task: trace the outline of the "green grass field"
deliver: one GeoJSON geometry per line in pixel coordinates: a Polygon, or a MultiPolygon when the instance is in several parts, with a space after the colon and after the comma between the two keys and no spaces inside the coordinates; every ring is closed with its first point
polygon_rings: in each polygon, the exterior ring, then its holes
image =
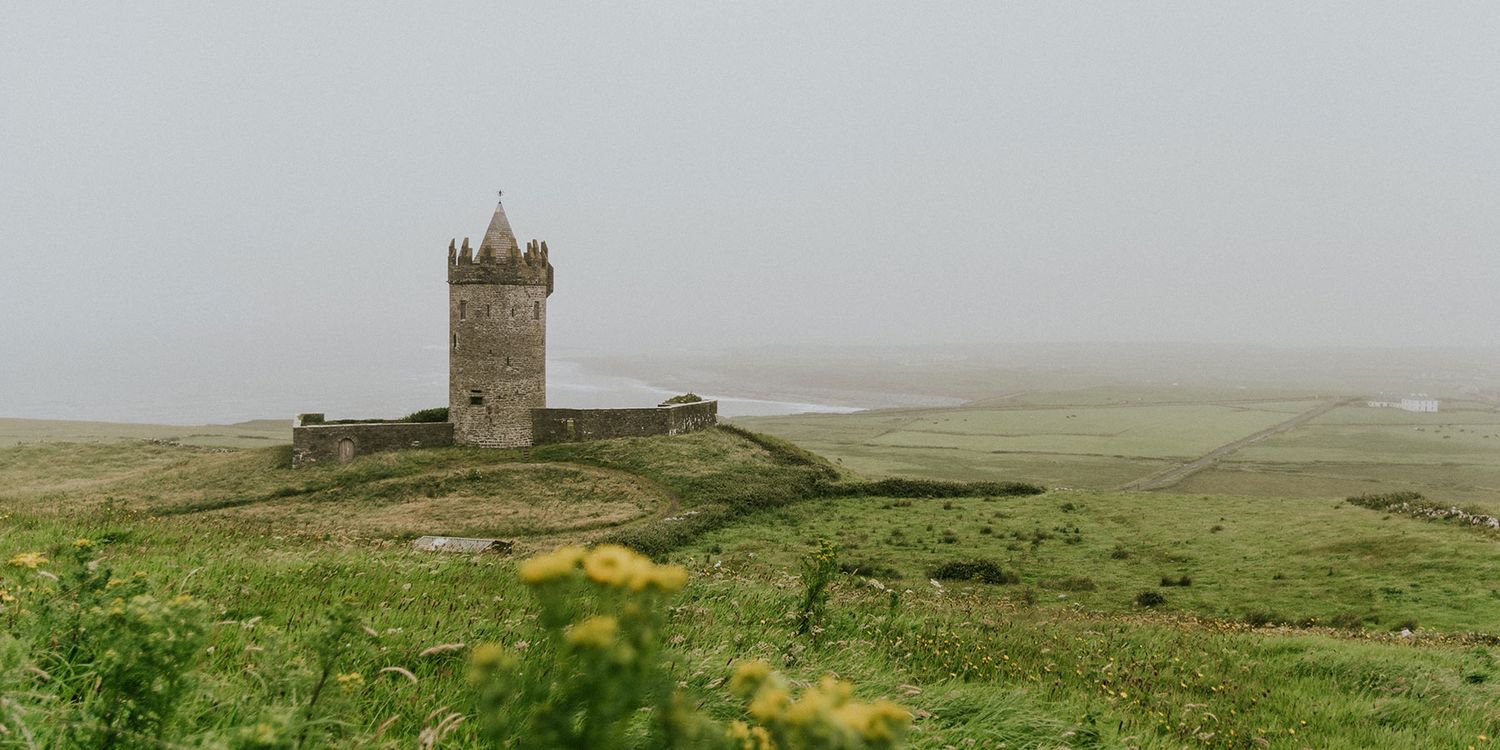
{"type": "MultiPolygon", "coordinates": [[[[1492,636],[1500,619],[1500,540],[1475,529],[1382,514],[1336,501],[1079,491],[1010,498],[817,498],[815,479],[832,473],[793,449],[718,430],[688,436],[557,446],[527,452],[442,449],[366,456],[344,465],[291,471],[285,448],[231,451],[133,442],[30,445],[0,450],[0,560],[34,550],[62,560],[78,537],[100,540],[102,563],[126,577],[137,570],[162,599],[189,593],[211,608],[210,646],[173,724],[180,737],[220,738],[308,702],[322,610],[351,604],[369,633],[337,669],[363,675],[355,688],[336,690],[307,747],[409,747],[447,711],[470,717],[476,700],[461,666],[471,644],[497,641],[522,654],[538,640],[537,609],[506,557],[412,553],[404,540],[421,533],[506,534],[523,553],[630,529],[675,528],[716,508],[718,521],[666,556],[690,568],[691,580],[663,626],[680,688],[708,714],[729,718],[737,709],[722,687],[731,662],[763,657],[799,682],[830,672],[857,683],[859,696],[896,698],[918,716],[908,745],[919,748],[1202,747],[1334,748],[1483,746],[1500,728],[1500,653],[1492,636]],[[854,573],[837,577],[819,643],[795,634],[800,560],[818,538],[834,539],[854,573]],[[945,561],[989,557],[1021,578],[1017,584],[928,583],[929,569],[945,561]],[[1163,593],[1165,604],[1147,609],[1133,604],[1142,590],[1163,593]],[[1161,587],[1160,578],[1185,576],[1192,585],[1161,587]],[[423,656],[438,644],[469,644],[423,656]],[[1412,639],[1391,632],[1415,624],[1412,639]],[[414,682],[383,668],[409,669],[414,682]]],[[[0,567],[0,586],[19,595],[0,617],[13,630],[49,584],[25,567],[0,567]]],[[[0,663],[10,698],[23,701],[39,677],[5,656],[0,663]]],[[[481,747],[470,720],[445,737],[442,747],[481,747]]],[[[15,732],[0,735],[0,747],[26,746],[15,732]]]]}
{"type": "Polygon", "coordinates": [[[0,446],[44,442],[63,442],[80,443],[128,440],[153,440],[182,443],[187,445],[250,448],[289,443],[291,439],[291,420],[257,420],[227,425],[205,425],[187,426],[58,420],[0,418],[0,446]]]}
{"type": "MultiPolygon", "coordinates": [[[[1112,489],[1187,461],[1312,408],[1321,399],[1291,392],[1255,394],[1163,388],[1093,388],[1076,391],[1031,392],[949,408],[882,410],[852,414],[741,418],[736,423],[794,440],[855,471],[870,475],[1035,481],[1053,487],[1112,489]]],[[[1340,498],[1353,494],[1410,490],[1447,502],[1500,512],[1500,412],[1490,403],[1448,399],[1438,414],[1419,414],[1354,405],[1341,406],[1302,425],[1229,454],[1213,466],[1163,490],[1191,494],[1340,498]]]]}

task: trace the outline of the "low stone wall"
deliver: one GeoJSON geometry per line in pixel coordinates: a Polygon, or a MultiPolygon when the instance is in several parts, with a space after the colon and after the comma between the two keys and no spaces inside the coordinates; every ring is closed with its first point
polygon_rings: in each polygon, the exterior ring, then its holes
{"type": "Polygon", "coordinates": [[[534,444],[588,441],[613,438],[680,434],[708,428],[717,424],[717,401],[710,401],[646,408],[603,409],[561,409],[549,408],[532,410],[532,431],[534,444]]]}
{"type": "Polygon", "coordinates": [[[296,426],[293,430],[293,467],[299,467],[322,462],[340,462],[365,454],[411,448],[449,446],[454,444],[454,425],[448,422],[400,423],[395,422],[296,426]]]}

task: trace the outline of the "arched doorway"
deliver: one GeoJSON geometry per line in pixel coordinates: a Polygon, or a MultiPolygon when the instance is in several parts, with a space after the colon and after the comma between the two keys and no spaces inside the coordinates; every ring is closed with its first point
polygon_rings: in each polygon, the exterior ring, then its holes
{"type": "Polygon", "coordinates": [[[351,460],[355,454],[355,446],[354,441],[350,438],[342,438],[338,444],[338,458],[340,462],[345,462],[351,460]]]}

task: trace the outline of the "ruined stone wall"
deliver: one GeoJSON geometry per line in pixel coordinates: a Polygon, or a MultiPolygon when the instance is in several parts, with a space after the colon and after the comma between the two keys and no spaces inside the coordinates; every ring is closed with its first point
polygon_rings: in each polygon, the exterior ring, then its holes
{"type": "Polygon", "coordinates": [[[717,401],[704,401],[695,403],[648,408],[598,409],[536,409],[531,412],[532,436],[535,444],[587,441],[621,437],[635,437],[657,435],[675,435],[708,428],[717,424],[717,401]]]}
{"type": "Polygon", "coordinates": [[[454,425],[446,422],[422,423],[373,423],[299,426],[293,428],[293,467],[299,467],[315,463],[332,463],[341,461],[341,444],[347,439],[346,452],[350,458],[372,453],[410,448],[449,446],[454,444],[454,425]]]}
{"type": "Polygon", "coordinates": [[[455,280],[450,287],[450,420],[454,423],[456,443],[493,447],[517,447],[533,444],[530,410],[546,406],[545,339],[547,286],[500,284],[455,280]]]}

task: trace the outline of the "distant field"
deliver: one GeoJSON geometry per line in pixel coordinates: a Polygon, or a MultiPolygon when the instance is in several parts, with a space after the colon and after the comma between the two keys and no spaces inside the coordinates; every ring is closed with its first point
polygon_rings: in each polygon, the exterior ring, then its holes
{"type": "MultiPolygon", "coordinates": [[[[1279,423],[1320,403],[1318,398],[1290,393],[1127,388],[1093,388],[1074,391],[1028,392],[952,408],[884,410],[842,415],[807,415],[739,419],[747,427],[786,437],[862,473],[944,479],[1019,479],[1059,487],[1110,489],[1201,456],[1214,448],[1279,423]]],[[[1442,413],[1422,414],[1354,405],[1339,407],[1301,426],[1228,454],[1217,464],[1166,489],[1171,492],[1287,497],[1336,497],[1369,492],[1416,490],[1435,498],[1500,512],[1500,413],[1492,403],[1445,400],[1442,413]]]]}
{"type": "Polygon", "coordinates": [[[291,420],[256,420],[228,425],[206,425],[186,426],[58,420],[44,420],[0,418],[0,446],[38,442],[104,442],[122,440],[159,440],[180,442],[187,445],[230,447],[261,447],[291,442],[291,420]]]}
{"type": "Polygon", "coordinates": [[[1136,389],[1089,389],[1080,392],[1031,393],[954,408],[883,410],[841,415],[807,415],[737,419],[735,423],[785,437],[863,473],[949,479],[1020,479],[1055,486],[1110,489],[1201,455],[1220,445],[1277,424],[1320,403],[1314,398],[1295,399],[1281,393],[1261,400],[1213,400],[1230,394],[1218,392],[1144,391],[1136,389]]]}

